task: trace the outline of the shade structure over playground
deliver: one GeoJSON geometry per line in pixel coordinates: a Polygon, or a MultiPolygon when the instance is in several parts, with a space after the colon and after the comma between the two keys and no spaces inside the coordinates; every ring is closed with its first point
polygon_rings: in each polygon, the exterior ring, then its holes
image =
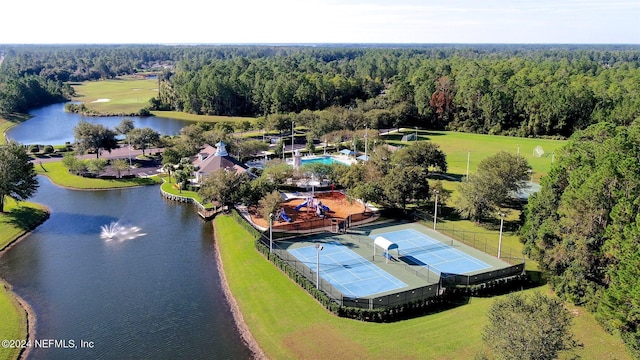
{"type": "Polygon", "coordinates": [[[390,255],[388,251],[395,249],[397,253],[398,258],[399,256],[399,248],[397,244],[381,236],[379,236],[374,239],[374,250],[373,255],[375,260],[376,250],[376,246],[382,248],[387,255],[385,258],[387,263],[390,255]]]}

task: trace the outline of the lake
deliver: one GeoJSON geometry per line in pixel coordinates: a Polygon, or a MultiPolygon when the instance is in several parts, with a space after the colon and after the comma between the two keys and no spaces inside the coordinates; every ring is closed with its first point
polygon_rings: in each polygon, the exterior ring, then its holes
{"type": "Polygon", "coordinates": [[[149,127],[163,135],[177,135],[181,128],[194,123],[193,122],[152,116],[146,117],[123,117],[119,116],[107,117],[102,116],[98,117],[85,116],[78,114],[65,112],[64,107],[65,103],[58,103],[30,111],[32,118],[9,129],[6,134],[10,138],[27,145],[31,144],[50,145],[61,145],[66,142],[74,142],[73,128],[82,120],[92,123],[98,123],[103,125],[112,129],[120,123],[123,118],[134,120],[134,126],[138,128],[149,127]]]}
{"type": "Polygon", "coordinates": [[[51,210],[51,218],[0,258],[0,276],[13,285],[15,291],[33,307],[37,318],[36,339],[73,340],[78,347],[81,340],[94,342],[95,348],[61,349],[33,349],[31,359],[85,359],[89,358],[112,359],[247,359],[252,355],[241,339],[223,294],[216,263],[212,225],[198,217],[191,205],[171,202],[161,197],[157,186],[105,191],[74,191],[54,186],[47,178],[39,177],[40,187],[33,201],[47,205],[51,210]],[[118,231],[111,239],[104,235],[102,227],[117,223],[118,231]]]}

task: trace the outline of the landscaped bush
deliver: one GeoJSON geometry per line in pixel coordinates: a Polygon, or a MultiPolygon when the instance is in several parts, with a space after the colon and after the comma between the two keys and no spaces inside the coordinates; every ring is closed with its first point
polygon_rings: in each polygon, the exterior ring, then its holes
{"type": "Polygon", "coordinates": [[[29,148],[29,152],[33,154],[38,153],[40,150],[38,145],[31,145],[29,148]]]}
{"type": "Polygon", "coordinates": [[[44,145],[43,152],[45,154],[50,154],[54,152],[54,147],[51,145],[46,145],[45,147],[44,145]]]}

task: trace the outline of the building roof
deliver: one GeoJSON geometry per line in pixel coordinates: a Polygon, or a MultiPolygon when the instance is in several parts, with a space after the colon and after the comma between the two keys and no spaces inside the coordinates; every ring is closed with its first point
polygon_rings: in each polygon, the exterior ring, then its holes
{"type": "Polygon", "coordinates": [[[226,144],[219,141],[217,149],[207,144],[205,144],[203,148],[196,156],[196,157],[192,163],[197,169],[197,173],[204,175],[207,175],[213,172],[221,169],[232,170],[239,174],[246,172],[248,167],[233,157],[229,156],[225,148],[226,144]]]}

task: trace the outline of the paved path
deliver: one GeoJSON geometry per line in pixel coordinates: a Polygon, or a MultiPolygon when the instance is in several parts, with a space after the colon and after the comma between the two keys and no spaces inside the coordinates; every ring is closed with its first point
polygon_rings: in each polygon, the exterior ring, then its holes
{"type": "MultiPolygon", "coordinates": [[[[135,159],[137,155],[142,155],[142,150],[133,150],[129,151],[126,146],[122,148],[115,149],[110,152],[111,153],[104,151],[101,153],[100,158],[110,159],[123,158],[128,159],[130,154],[132,159],[135,159]]],[[[61,161],[64,155],[60,154],[60,155],[47,156],[35,157],[31,162],[38,163],[45,163],[57,161],[61,161]]],[[[83,155],[76,156],[80,159],[96,159],[96,154],[83,154],[83,155]]],[[[161,152],[165,149],[161,148],[153,148],[145,150],[145,154],[161,152]]]]}

